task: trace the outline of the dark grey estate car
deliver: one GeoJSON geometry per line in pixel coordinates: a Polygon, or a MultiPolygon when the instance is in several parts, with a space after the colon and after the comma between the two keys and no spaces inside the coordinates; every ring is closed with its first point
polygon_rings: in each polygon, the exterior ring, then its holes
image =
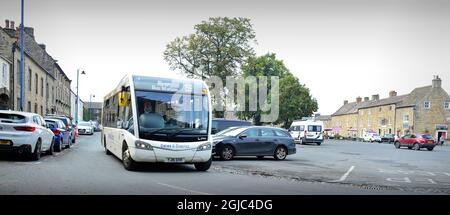
{"type": "Polygon", "coordinates": [[[213,154],[218,155],[223,160],[231,160],[235,156],[256,156],[261,159],[265,156],[272,156],[277,160],[284,160],[287,155],[296,154],[296,147],[293,139],[287,130],[272,127],[254,126],[243,126],[219,133],[213,137],[213,154]]]}

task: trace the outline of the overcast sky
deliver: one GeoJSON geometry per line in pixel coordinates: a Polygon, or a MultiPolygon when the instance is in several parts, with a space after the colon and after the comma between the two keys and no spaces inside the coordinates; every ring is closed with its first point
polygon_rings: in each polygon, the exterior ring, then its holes
{"type": "MultiPolygon", "coordinates": [[[[25,0],[25,25],[34,27],[37,41],[46,44],[48,52],[57,60],[73,82],[73,89],[76,83],[76,69],[82,67],[88,75],[80,77],[80,93],[83,100],[89,100],[89,94],[96,94],[95,101],[101,101],[104,95],[115,87],[123,76],[128,73],[153,74],[157,73],[174,74],[163,59],[162,54],[167,43],[176,37],[192,33],[194,25],[213,16],[246,17],[252,20],[258,43],[255,47],[258,56],[273,51],[299,79],[301,83],[311,89],[312,95],[319,101],[319,111],[323,114],[331,114],[339,108],[345,99],[352,101],[358,96],[364,97],[379,93],[381,98],[387,97],[390,90],[395,90],[400,94],[407,94],[415,87],[429,85],[434,74],[440,75],[444,89],[450,93],[450,1],[418,0],[341,0],[288,1],[282,0],[263,1],[221,0],[166,0],[162,1],[130,0],[119,1],[109,0],[25,0]]],[[[4,27],[4,19],[11,19],[20,24],[20,0],[0,0],[0,18],[4,27]]]]}

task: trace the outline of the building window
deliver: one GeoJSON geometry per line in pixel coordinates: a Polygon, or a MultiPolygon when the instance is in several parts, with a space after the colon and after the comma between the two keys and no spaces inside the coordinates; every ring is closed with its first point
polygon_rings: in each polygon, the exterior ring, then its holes
{"type": "Polygon", "coordinates": [[[424,108],[426,109],[430,109],[431,105],[431,102],[429,101],[425,101],[424,104],[424,108]]]}
{"type": "Polygon", "coordinates": [[[392,110],[393,108],[392,104],[390,107],[389,105],[389,110],[392,110]]]}
{"type": "Polygon", "coordinates": [[[42,77],[41,80],[41,96],[44,97],[44,81],[42,77]]]}
{"type": "Polygon", "coordinates": [[[406,113],[403,117],[403,121],[405,122],[409,122],[409,115],[407,114],[406,113]]]}
{"type": "MultiPolygon", "coordinates": [[[[35,75],[35,92],[37,96],[38,94],[39,84],[39,80],[37,72],[35,75]]],[[[37,111],[36,112],[37,114],[37,111]]]]}
{"type": "Polygon", "coordinates": [[[381,112],[382,111],[382,107],[379,107],[379,112],[381,112]]]}
{"type": "Polygon", "coordinates": [[[44,116],[43,111],[43,106],[40,106],[40,112],[41,116],[44,116]]]}
{"type": "Polygon", "coordinates": [[[29,74],[28,77],[29,75],[28,84],[29,91],[32,91],[32,71],[29,67],[28,72],[29,74]]]}
{"type": "Polygon", "coordinates": [[[450,108],[450,102],[449,101],[445,101],[447,102],[444,102],[444,109],[449,110],[450,108]]]}
{"type": "Polygon", "coordinates": [[[17,85],[21,86],[20,85],[20,76],[21,78],[20,73],[20,60],[15,61],[17,62],[17,68],[16,66],[17,70],[16,73],[17,75],[16,74],[17,80],[17,85]]]}
{"type": "Polygon", "coordinates": [[[38,107],[37,103],[35,103],[35,107],[34,108],[35,112],[34,113],[38,114],[38,107]]]}

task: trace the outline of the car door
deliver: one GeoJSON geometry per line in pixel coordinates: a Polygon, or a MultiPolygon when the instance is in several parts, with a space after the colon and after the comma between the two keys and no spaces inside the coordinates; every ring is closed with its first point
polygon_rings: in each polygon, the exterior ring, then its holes
{"type": "Polygon", "coordinates": [[[279,144],[280,138],[280,137],[276,135],[274,129],[266,128],[262,128],[260,132],[261,138],[260,137],[260,142],[258,145],[258,151],[255,151],[256,154],[267,155],[272,155],[277,144],[279,144]]]}
{"type": "Polygon", "coordinates": [[[41,139],[41,149],[44,151],[49,149],[51,144],[51,141],[49,137],[50,136],[47,130],[49,129],[47,128],[46,128],[44,120],[39,116],[38,117],[37,115],[33,117],[36,128],[37,131],[38,129],[41,139]]]}
{"type": "Polygon", "coordinates": [[[255,148],[258,148],[258,145],[260,141],[259,133],[259,129],[257,128],[249,128],[238,135],[236,142],[234,145],[236,150],[236,155],[251,155],[251,152],[255,151],[255,148]],[[245,137],[241,137],[244,136],[245,134],[245,137]]]}
{"type": "Polygon", "coordinates": [[[67,130],[65,124],[61,121],[59,121],[57,122],[60,133],[61,132],[63,140],[63,145],[65,144],[69,144],[69,140],[71,135],[70,131],[67,130]]]}

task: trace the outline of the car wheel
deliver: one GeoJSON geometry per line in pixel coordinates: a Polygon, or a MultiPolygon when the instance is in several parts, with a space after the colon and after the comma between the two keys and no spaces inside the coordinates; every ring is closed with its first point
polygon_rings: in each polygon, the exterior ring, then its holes
{"type": "Polygon", "coordinates": [[[398,141],[394,143],[395,147],[395,148],[399,149],[400,147],[400,143],[398,141]]]}
{"type": "Polygon", "coordinates": [[[48,151],[47,150],[47,155],[53,155],[54,153],[54,139],[53,137],[52,142],[48,151]]]}
{"type": "Polygon", "coordinates": [[[57,152],[61,152],[62,150],[62,138],[58,141],[60,142],[56,145],[55,146],[55,151],[57,152]]]}
{"type": "Polygon", "coordinates": [[[263,159],[265,157],[263,156],[257,156],[258,159],[263,159]]]}
{"type": "Polygon", "coordinates": [[[274,158],[277,160],[283,160],[285,159],[287,155],[287,151],[285,147],[284,146],[280,146],[278,147],[277,147],[274,153],[274,158]]]}
{"type": "Polygon", "coordinates": [[[40,159],[41,155],[41,140],[39,139],[36,144],[35,149],[33,153],[31,153],[31,157],[30,155],[31,160],[36,161],[40,159]]]}
{"type": "Polygon", "coordinates": [[[408,149],[412,149],[412,146],[408,146],[408,149]]]}
{"type": "Polygon", "coordinates": [[[137,169],[137,164],[132,158],[130,154],[129,149],[126,149],[122,154],[122,162],[126,170],[132,171],[137,169]]]}
{"type": "Polygon", "coordinates": [[[429,151],[431,151],[435,148],[433,147],[428,147],[427,150],[429,151]]]}
{"type": "Polygon", "coordinates": [[[212,162],[212,158],[210,158],[207,162],[199,163],[195,163],[194,165],[196,169],[196,170],[201,171],[207,171],[211,166],[212,162]]]}
{"type": "Polygon", "coordinates": [[[223,160],[229,160],[233,159],[234,155],[235,155],[235,151],[233,147],[228,145],[227,145],[223,147],[220,154],[220,158],[223,160]]]}
{"type": "Polygon", "coordinates": [[[413,147],[411,148],[414,150],[420,150],[420,145],[418,143],[414,143],[413,147]]]}
{"type": "Polygon", "coordinates": [[[112,155],[112,154],[107,148],[106,137],[104,137],[104,147],[106,155],[112,155]]]}
{"type": "Polygon", "coordinates": [[[318,142],[316,143],[318,147],[319,146],[321,145],[321,142],[318,142]]]}

